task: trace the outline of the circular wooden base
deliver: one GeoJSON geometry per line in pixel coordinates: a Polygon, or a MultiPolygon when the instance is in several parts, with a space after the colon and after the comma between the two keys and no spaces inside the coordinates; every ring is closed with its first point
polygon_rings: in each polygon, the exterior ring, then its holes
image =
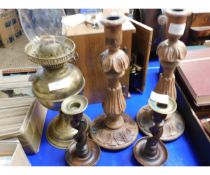
{"type": "MultiPolygon", "coordinates": [[[[70,123],[68,124],[64,124],[65,121],[63,121],[61,122],[62,119],[58,115],[52,120],[48,126],[46,136],[49,143],[55,147],[61,149],[66,149],[74,140],[73,138],[74,136],[77,132],[77,130],[71,127],[70,123]]],[[[90,120],[88,116],[84,115],[82,121],[83,119],[86,123],[87,121],[87,126],[86,131],[88,132],[89,130],[90,120]]]]}
{"type": "Polygon", "coordinates": [[[81,158],[77,156],[76,151],[76,142],[73,142],[69,147],[65,155],[65,159],[68,165],[75,166],[91,166],[96,165],[100,157],[100,148],[93,140],[89,139],[87,139],[87,143],[89,151],[87,157],[81,158]]]}
{"type": "Polygon", "coordinates": [[[91,136],[96,143],[102,147],[111,150],[117,150],[125,148],[132,144],[136,139],[138,134],[138,127],[135,121],[125,114],[123,114],[123,118],[124,122],[123,126],[117,129],[111,129],[106,126],[104,122],[105,120],[105,115],[102,115],[96,118],[93,122],[91,126],[90,131],[91,136]]]}
{"type": "Polygon", "coordinates": [[[166,161],[168,157],[167,149],[161,141],[158,142],[157,153],[157,154],[152,157],[149,157],[144,154],[144,150],[147,140],[148,137],[144,137],[137,141],[137,143],[135,145],[133,150],[135,159],[142,165],[145,166],[156,166],[163,165],[166,161]]]}
{"type": "MultiPolygon", "coordinates": [[[[170,115],[169,119],[165,120],[164,123],[163,129],[163,133],[160,139],[163,141],[172,141],[178,138],[183,134],[185,129],[185,125],[184,121],[178,111],[176,111],[170,115]]],[[[147,104],[146,106],[144,106],[138,111],[136,119],[138,125],[141,131],[145,134],[149,136],[151,136],[151,134],[149,128],[153,125],[152,114],[153,111],[152,110],[147,104]]]]}

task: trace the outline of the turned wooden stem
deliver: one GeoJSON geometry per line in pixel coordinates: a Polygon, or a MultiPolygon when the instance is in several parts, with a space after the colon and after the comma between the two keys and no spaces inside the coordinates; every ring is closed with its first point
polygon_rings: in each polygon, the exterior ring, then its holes
{"type": "Polygon", "coordinates": [[[170,63],[172,62],[164,62],[160,61],[160,63],[163,68],[163,75],[164,77],[169,79],[173,77],[174,75],[175,70],[178,65],[179,62],[178,61],[174,62],[170,63]]]}
{"type": "Polygon", "coordinates": [[[114,78],[110,78],[109,80],[108,78],[108,88],[117,89],[119,87],[121,87],[121,83],[120,83],[119,79],[114,78]]]}
{"type": "MultiPolygon", "coordinates": [[[[106,120],[105,121],[106,126],[112,129],[116,129],[122,127],[122,126],[124,123],[124,121],[122,115],[125,109],[125,106],[124,106],[118,111],[113,111],[110,107],[108,110],[104,109],[105,113],[107,116],[106,120]]],[[[117,97],[112,93],[118,93],[118,96],[123,100],[125,100],[123,96],[122,88],[121,84],[118,79],[109,79],[108,82],[108,87],[107,91],[109,95],[110,94],[108,97],[108,99],[113,99],[114,102],[116,102],[111,105],[113,105],[112,108],[116,107],[117,109],[118,102],[116,101],[121,99],[115,99],[117,97]]],[[[107,103],[108,101],[108,100],[104,102],[107,103]]],[[[107,104],[102,104],[105,105],[107,104]]]]}
{"type": "Polygon", "coordinates": [[[79,113],[81,114],[76,114],[73,116],[71,117],[73,118],[71,122],[72,127],[73,127],[78,130],[77,134],[74,137],[74,138],[76,141],[77,142],[76,147],[76,153],[78,156],[79,157],[83,158],[87,156],[89,152],[89,150],[87,144],[87,138],[85,130],[87,124],[85,124],[87,123],[81,120],[83,115],[83,113],[79,113]]]}

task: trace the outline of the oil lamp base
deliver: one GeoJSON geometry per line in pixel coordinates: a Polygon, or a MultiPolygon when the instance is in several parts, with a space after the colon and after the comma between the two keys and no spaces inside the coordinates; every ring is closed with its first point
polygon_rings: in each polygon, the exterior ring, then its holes
{"type": "MultiPolygon", "coordinates": [[[[185,125],[184,121],[178,111],[173,112],[175,113],[170,114],[170,115],[167,120],[164,121],[163,132],[163,133],[160,139],[163,141],[172,141],[178,138],[183,134],[185,129],[185,125]]],[[[150,136],[151,136],[151,134],[149,128],[151,128],[153,126],[152,113],[152,109],[148,106],[150,105],[145,105],[147,106],[144,106],[138,111],[136,119],[138,125],[140,129],[145,135],[150,136]]]]}
{"type": "Polygon", "coordinates": [[[132,144],[136,139],[138,134],[138,127],[135,121],[125,114],[123,114],[123,117],[124,123],[121,128],[115,129],[111,129],[106,126],[104,122],[106,117],[104,116],[106,115],[102,115],[96,118],[93,122],[91,126],[90,131],[91,136],[96,143],[102,147],[111,150],[117,150],[125,148],[132,144]]]}
{"type": "Polygon", "coordinates": [[[155,155],[150,156],[145,154],[145,146],[147,142],[148,137],[144,137],[142,138],[136,142],[136,143],[133,150],[135,159],[142,165],[145,166],[156,166],[163,165],[166,161],[168,157],[167,149],[166,148],[162,142],[160,140],[157,144],[157,151],[155,155]]]}
{"type": "MultiPolygon", "coordinates": [[[[74,140],[74,136],[77,132],[77,130],[71,127],[70,122],[64,118],[59,115],[52,120],[48,126],[46,136],[49,143],[55,147],[61,149],[66,149],[74,140]]],[[[86,132],[90,133],[89,132],[89,129],[90,121],[89,117],[83,114],[83,116],[82,120],[86,122],[87,123],[86,132]]]]}
{"type": "Polygon", "coordinates": [[[100,157],[100,149],[98,145],[92,140],[91,139],[87,139],[87,144],[89,152],[88,153],[86,157],[82,158],[78,157],[76,153],[76,142],[72,142],[68,148],[66,152],[65,157],[67,164],[71,166],[91,166],[96,165],[100,157]]]}

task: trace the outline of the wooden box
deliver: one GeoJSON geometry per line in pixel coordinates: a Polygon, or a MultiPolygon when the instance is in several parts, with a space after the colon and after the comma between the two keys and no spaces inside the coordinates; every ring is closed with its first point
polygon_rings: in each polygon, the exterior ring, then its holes
{"type": "Polygon", "coordinates": [[[0,141],[0,166],[30,166],[30,162],[28,161],[27,156],[26,156],[20,143],[17,139],[13,140],[8,140],[0,141]]]}
{"type": "Polygon", "coordinates": [[[191,15],[188,18],[189,23],[190,23],[189,27],[188,36],[188,44],[191,45],[201,45],[203,44],[205,40],[209,39],[210,33],[210,13],[205,11],[199,11],[193,10],[191,15]]]}
{"type": "Polygon", "coordinates": [[[143,92],[145,88],[146,83],[146,79],[147,69],[149,61],[151,48],[153,35],[153,30],[152,28],[133,19],[130,19],[130,21],[135,27],[137,32],[133,33],[132,40],[132,55],[135,55],[136,57],[136,64],[134,60],[134,64],[138,65],[140,69],[140,77],[136,80],[138,84],[139,85],[137,85],[140,92],[143,92]]]}
{"type": "Polygon", "coordinates": [[[25,67],[25,68],[21,67],[16,69],[1,69],[0,72],[0,140],[5,139],[17,137],[20,141],[22,145],[24,150],[27,154],[38,153],[41,140],[42,133],[46,116],[47,109],[38,102],[33,95],[32,90],[32,82],[28,81],[31,74],[28,74],[36,71],[36,68],[25,67]],[[23,75],[19,73],[28,73],[23,75]]]}
{"type": "Polygon", "coordinates": [[[15,97],[13,98],[1,98],[0,102],[2,103],[0,110],[0,140],[12,138],[17,137],[20,141],[22,145],[24,150],[27,154],[36,153],[39,151],[39,148],[41,140],[42,133],[46,116],[47,109],[41,105],[38,101],[34,101],[34,99],[29,99],[32,97],[25,98],[27,97],[15,97]],[[20,99],[23,98],[25,99],[20,99]]]}

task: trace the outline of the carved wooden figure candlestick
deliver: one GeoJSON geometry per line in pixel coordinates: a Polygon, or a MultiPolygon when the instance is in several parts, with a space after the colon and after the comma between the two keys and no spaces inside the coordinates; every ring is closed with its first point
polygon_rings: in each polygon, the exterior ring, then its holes
{"type": "Polygon", "coordinates": [[[64,100],[62,104],[62,110],[65,115],[67,115],[67,117],[71,118],[71,123],[72,127],[78,130],[77,134],[74,137],[74,138],[76,142],[71,143],[67,150],[65,157],[68,164],[74,166],[89,166],[94,165],[98,162],[100,155],[100,149],[98,145],[92,140],[88,138],[87,137],[86,129],[87,125],[87,122],[83,121],[82,120],[83,116],[83,112],[86,108],[88,104],[87,98],[83,96],[79,95],[75,95],[64,100]]]}
{"type": "Polygon", "coordinates": [[[164,121],[167,115],[167,114],[172,113],[176,110],[177,106],[175,101],[171,98],[168,96],[169,97],[169,101],[167,105],[166,106],[160,105],[158,105],[162,103],[159,103],[150,99],[148,103],[153,112],[152,117],[153,115],[153,126],[150,127],[150,131],[153,135],[151,136],[144,137],[137,141],[137,142],[134,147],[134,156],[137,161],[141,164],[145,166],[156,166],[164,164],[166,162],[168,155],[167,150],[163,143],[159,140],[163,132],[164,121]]]}
{"type": "MultiPolygon", "coordinates": [[[[172,99],[176,101],[176,96],[175,77],[174,72],[180,60],[184,59],[186,55],[187,51],[185,44],[181,41],[178,40],[184,33],[187,17],[189,14],[189,12],[182,10],[166,10],[166,14],[168,19],[167,27],[168,35],[168,39],[160,43],[157,49],[157,53],[159,57],[160,63],[163,68],[163,73],[160,74],[159,80],[154,90],[156,92],[161,94],[165,94],[169,95],[172,99]]],[[[164,126],[163,133],[161,140],[166,141],[170,141],[176,139],[183,134],[185,126],[182,118],[176,110],[173,114],[167,115],[164,126]]],[[[152,124],[152,119],[151,110],[148,105],[140,109],[137,115],[137,122],[140,128],[146,135],[150,135],[149,129],[152,124]]]]}
{"type": "Polygon", "coordinates": [[[122,39],[122,24],[124,20],[123,16],[112,15],[103,19],[104,28],[105,36],[105,42],[108,48],[101,55],[101,64],[102,68],[108,79],[108,86],[106,91],[106,95],[103,101],[102,105],[105,113],[94,120],[90,130],[91,135],[95,142],[99,144],[101,147],[113,150],[121,149],[126,147],[133,143],[136,138],[138,133],[138,129],[137,125],[129,116],[124,113],[126,107],[126,103],[125,99],[123,95],[122,88],[121,84],[119,80],[124,74],[129,65],[129,58],[123,50],[119,49],[122,39]]]}

